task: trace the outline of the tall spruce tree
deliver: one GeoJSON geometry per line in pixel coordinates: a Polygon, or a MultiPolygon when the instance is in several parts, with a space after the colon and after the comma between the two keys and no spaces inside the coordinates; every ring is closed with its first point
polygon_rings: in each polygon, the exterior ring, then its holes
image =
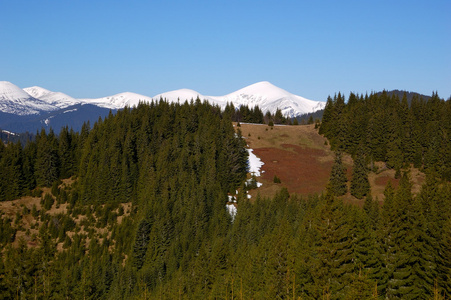
{"type": "Polygon", "coordinates": [[[329,181],[329,188],[333,195],[337,196],[341,196],[347,193],[347,183],[346,168],[343,164],[342,159],[342,152],[335,152],[335,160],[333,164],[329,181]]]}
{"type": "Polygon", "coordinates": [[[350,189],[351,195],[359,199],[361,199],[370,193],[370,185],[368,179],[368,171],[366,163],[364,154],[360,151],[356,156],[354,160],[354,164],[353,169],[350,189]]]}
{"type": "Polygon", "coordinates": [[[317,254],[313,261],[312,272],[316,288],[316,293],[315,298],[319,298],[326,294],[330,294],[331,299],[338,299],[343,298],[347,287],[351,281],[351,274],[354,273],[356,266],[353,261],[353,250],[352,252],[353,242],[352,237],[342,201],[336,198],[332,193],[328,192],[324,197],[323,204],[319,209],[317,219],[315,223],[318,237],[316,241],[315,250],[317,254]]]}

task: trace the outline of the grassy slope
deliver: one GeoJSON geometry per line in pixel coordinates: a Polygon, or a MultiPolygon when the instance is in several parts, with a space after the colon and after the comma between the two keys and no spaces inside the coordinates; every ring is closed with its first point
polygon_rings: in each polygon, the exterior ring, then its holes
{"type": "MultiPolygon", "coordinates": [[[[39,212],[43,209],[41,203],[41,197],[35,197],[27,196],[16,200],[0,202],[0,217],[12,219],[12,226],[18,230],[13,245],[17,246],[19,239],[24,239],[30,248],[38,245],[39,228],[42,224],[40,216],[34,218],[31,213],[34,204],[39,212]],[[27,208],[27,213],[23,208],[27,208]],[[19,217],[19,220],[15,220],[19,217]]],[[[106,234],[110,235],[111,233],[108,227],[97,227],[96,222],[99,218],[94,211],[96,210],[92,205],[88,210],[93,217],[94,222],[82,222],[89,218],[81,212],[77,213],[76,216],[69,214],[69,203],[58,204],[56,200],[51,208],[44,212],[51,216],[56,216],[60,214],[68,214],[74,221],[77,228],[73,231],[68,231],[67,235],[71,237],[76,233],[83,234],[87,236],[89,231],[93,230],[97,238],[101,239],[106,234]]],[[[117,222],[120,224],[123,218],[129,215],[131,210],[131,203],[121,203],[124,210],[124,215],[117,216],[117,222]]],[[[73,182],[71,179],[65,179],[59,189],[69,189],[73,182]]],[[[42,198],[46,194],[51,194],[50,188],[43,188],[42,198]]],[[[63,241],[58,241],[57,247],[60,251],[63,247],[63,241]]],[[[116,208],[115,213],[119,212],[116,208]]],[[[53,196],[55,200],[57,199],[53,196]]]]}
{"type": "MultiPolygon", "coordinates": [[[[254,149],[254,153],[265,163],[262,168],[264,172],[258,180],[263,186],[250,192],[254,199],[258,193],[262,196],[272,196],[282,186],[286,187],[290,192],[305,195],[312,193],[321,193],[326,187],[334,158],[326,139],[318,134],[313,125],[287,126],[276,126],[272,129],[268,125],[241,124],[240,129],[250,148],[254,149]],[[281,179],[282,184],[273,184],[274,174],[281,179]]],[[[398,180],[394,179],[395,170],[388,170],[383,163],[377,163],[378,171],[369,173],[369,178],[373,198],[382,201],[385,186],[389,180],[397,187],[398,180]]],[[[424,180],[424,174],[412,168],[411,177],[413,184],[413,193],[418,192],[424,180]]],[[[353,161],[350,156],[344,155],[344,164],[348,169],[348,178],[351,179],[353,161]]],[[[348,194],[344,196],[344,201],[360,204],[364,201],[355,198],[348,194]]]]}

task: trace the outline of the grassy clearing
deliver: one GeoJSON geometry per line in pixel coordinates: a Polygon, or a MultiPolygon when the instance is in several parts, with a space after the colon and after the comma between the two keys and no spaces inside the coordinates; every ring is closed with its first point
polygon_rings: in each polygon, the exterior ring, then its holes
{"type": "MultiPolygon", "coordinates": [[[[272,128],[266,125],[254,124],[240,124],[240,129],[249,147],[253,149],[255,154],[265,163],[262,168],[264,172],[258,180],[263,186],[250,192],[253,199],[259,194],[263,197],[272,197],[282,187],[286,187],[290,193],[296,193],[302,195],[307,195],[313,193],[320,193],[325,190],[330,174],[331,167],[335,157],[324,137],[319,135],[313,125],[285,126],[276,126],[272,128]],[[273,183],[274,174],[282,180],[280,184],[273,183]]],[[[396,187],[399,181],[395,176],[395,171],[386,168],[383,162],[376,163],[377,171],[368,173],[373,199],[378,199],[381,203],[384,198],[383,192],[386,185],[389,181],[396,187]]],[[[415,168],[410,168],[410,174],[413,193],[418,193],[425,179],[425,175],[415,168]]],[[[347,169],[348,180],[351,180],[353,160],[349,155],[343,155],[343,161],[347,169]]],[[[364,202],[348,194],[342,197],[346,202],[360,205],[364,202]]]]}

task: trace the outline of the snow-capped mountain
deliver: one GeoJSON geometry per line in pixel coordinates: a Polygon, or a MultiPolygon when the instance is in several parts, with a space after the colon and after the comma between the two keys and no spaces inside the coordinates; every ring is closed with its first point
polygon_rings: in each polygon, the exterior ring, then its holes
{"type": "Polygon", "coordinates": [[[106,97],[94,99],[80,99],[81,103],[86,104],[90,104],[105,108],[112,109],[122,109],[126,106],[132,107],[137,105],[141,102],[150,102],[153,100],[150,97],[134,93],[129,92],[125,92],[115,95],[106,97]]]}
{"type": "Polygon", "coordinates": [[[256,83],[234,92],[224,96],[215,97],[209,96],[212,100],[217,102],[221,106],[225,106],[224,103],[232,103],[236,106],[246,105],[251,108],[258,105],[263,112],[269,111],[274,114],[278,108],[281,110],[283,115],[291,118],[305,114],[314,112],[325,107],[325,102],[311,100],[295,95],[275,86],[269,82],[265,81],[256,83]]]}
{"type": "Polygon", "coordinates": [[[182,103],[186,101],[190,101],[191,99],[195,100],[198,98],[203,100],[207,100],[214,103],[211,98],[212,97],[202,95],[196,91],[189,89],[178,89],[180,90],[176,90],[159,94],[152,97],[155,100],[165,99],[166,101],[171,102],[175,102],[175,103],[179,101],[182,103]]]}
{"type": "Polygon", "coordinates": [[[140,101],[145,102],[158,101],[162,99],[171,102],[182,102],[198,99],[205,100],[224,109],[228,103],[233,103],[236,109],[245,104],[251,108],[258,105],[264,114],[268,111],[273,114],[279,109],[285,117],[295,117],[325,108],[325,102],[314,101],[292,94],[265,81],[254,84],[224,96],[207,96],[191,89],[181,89],[159,94],[152,97],[129,92],[122,93],[106,97],[94,99],[77,99],[60,92],[55,92],[36,86],[22,89],[7,81],[0,81],[0,128],[14,132],[33,132],[42,128],[52,127],[57,133],[62,126],[68,126],[77,131],[87,120],[92,124],[100,118],[108,115],[110,110],[114,111],[122,109],[126,106],[132,107],[138,105],[140,101]]]}
{"type": "Polygon", "coordinates": [[[60,109],[64,109],[77,104],[91,104],[102,108],[113,109],[122,109],[126,106],[136,106],[140,101],[149,102],[153,100],[157,101],[162,98],[170,102],[184,101],[199,98],[202,100],[206,100],[223,108],[229,103],[233,103],[236,108],[246,104],[251,108],[258,105],[264,113],[268,112],[275,113],[277,109],[281,110],[283,115],[289,117],[294,117],[313,112],[324,108],[325,102],[310,100],[290,93],[266,81],[256,83],[224,96],[207,96],[193,90],[187,89],[181,89],[159,94],[152,97],[129,92],[122,93],[106,97],[94,99],[76,99],[60,92],[54,92],[37,86],[21,89],[10,82],[2,81],[0,84],[0,111],[18,115],[27,115],[53,111],[60,109]]]}
{"type": "Polygon", "coordinates": [[[311,100],[295,95],[275,86],[266,81],[256,83],[234,92],[224,96],[209,96],[203,95],[195,91],[187,89],[182,89],[159,94],[152,98],[157,99],[163,98],[171,102],[190,100],[198,97],[202,100],[206,100],[213,104],[216,104],[223,108],[229,103],[233,103],[235,107],[239,107],[244,104],[251,108],[258,105],[263,112],[270,111],[273,115],[279,108],[283,115],[289,117],[294,117],[319,110],[325,108],[325,102],[311,100]]]}
{"type": "Polygon", "coordinates": [[[7,81],[0,81],[0,111],[3,112],[16,115],[25,115],[38,114],[44,111],[52,111],[58,108],[54,107],[56,106],[51,105],[44,101],[33,97],[26,92],[15,85],[7,81]]]}
{"type": "Polygon", "coordinates": [[[50,91],[46,89],[36,86],[25,88],[23,90],[30,95],[35,98],[43,101],[49,104],[58,108],[65,108],[74,105],[79,104],[81,101],[73,98],[63,93],[50,91]]]}

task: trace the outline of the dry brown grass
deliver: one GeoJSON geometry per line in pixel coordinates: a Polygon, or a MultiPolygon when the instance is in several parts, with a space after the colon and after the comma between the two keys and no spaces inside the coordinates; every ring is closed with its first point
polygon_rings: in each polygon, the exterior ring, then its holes
{"type": "MultiPolygon", "coordinates": [[[[296,193],[302,195],[306,195],[314,193],[320,193],[324,191],[328,182],[332,165],[335,157],[328,144],[326,139],[318,134],[313,125],[285,126],[274,126],[272,130],[268,125],[252,124],[241,124],[239,128],[247,143],[248,147],[254,149],[254,153],[265,163],[262,168],[264,172],[258,180],[263,186],[250,192],[253,199],[259,194],[264,197],[272,197],[282,187],[286,187],[290,193],[296,193]],[[273,183],[274,174],[281,179],[281,184],[273,183]]],[[[376,162],[379,172],[369,172],[369,179],[373,198],[383,202],[383,192],[388,181],[392,182],[393,186],[397,187],[399,180],[395,179],[395,170],[385,169],[385,164],[376,162]]],[[[418,194],[425,177],[418,169],[411,168],[410,173],[413,186],[411,191],[418,194]]],[[[343,155],[343,161],[347,169],[347,177],[351,180],[353,160],[349,155],[343,155]]],[[[346,202],[360,205],[364,202],[348,194],[342,197],[346,202]]]]}
{"type": "MultiPolygon", "coordinates": [[[[39,212],[42,208],[40,203],[41,201],[41,197],[36,197],[26,196],[16,200],[0,202],[0,211],[3,218],[8,218],[12,220],[13,227],[17,229],[15,241],[13,242],[13,246],[17,246],[20,239],[23,239],[29,247],[35,247],[39,245],[39,242],[37,236],[39,236],[39,228],[43,223],[37,218],[33,217],[31,212],[34,205],[39,212]],[[20,215],[20,221],[16,224],[16,215],[20,215]],[[24,214],[24,207],[28,209],[28,213],[24,214]]],[[[53,216],[60,214],[68,214],[69,203],[59,204],[55,202],[50,209],[46,211],[46,214],[53,216]]],[[[88,232],[84,225],[80,225],[87,216],[79,215],[73,219],[77,226],[79,234],[87,234],[88,232]]],[[[119,225],[122,222],[123,218],[130,215],[132,204],[130,203],[120,203],[124,210],[124,215],[116,217],[119,225]]],[[[107,228],[96,228],[94,223],[92,225],[98,237],[107,233],[109,237],[111,234],[107,228]]],[[[65,179],[59,187],[69,187],[74,181],[73,179],[65,179]]],[[[63,246],[63,242],[57,243],[57,250],[61,251],[63,246]]],[[[43,188],[43,197],[46,193],[50,194],[50,188],[43,188]]],[[[69,231],[65,233],[71,238],[75,233],[75,231],[69,231]]],[[[94,218],[97,222],[97,218],[94,215],[94,218]]],[[[93,206],[90,210],[94,211],[93,206]]],[[[116,208],[116,213],[119,211],[116,208]]]]}

